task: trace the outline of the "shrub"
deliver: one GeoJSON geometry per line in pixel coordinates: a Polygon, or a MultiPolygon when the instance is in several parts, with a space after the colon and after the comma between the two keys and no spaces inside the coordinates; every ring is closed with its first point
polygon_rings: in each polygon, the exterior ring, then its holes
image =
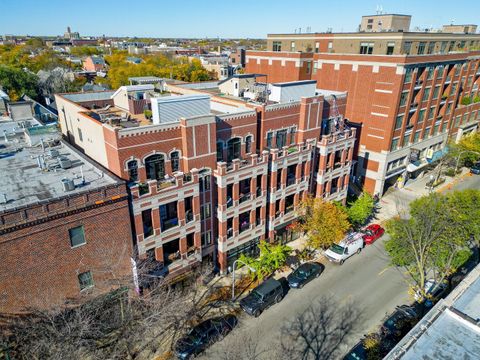
{"type": "Polygon", "coordinates": [[[152,117],[152,111],[150,110],[144,110],[144,114],[147,119],[151,119],[152,117]]]}
{"type": "Polygon", "coordinates": [[[472,99],[468,96],[466,96],[461,99],[461,104],[464,105],[470,105],[472,103],[472,99]]]}
{"type": "Polygon", "coordinates": [[[476,95],[473,100],[473,103],[477,103],[480,102],[480,96],[476,95]]]}

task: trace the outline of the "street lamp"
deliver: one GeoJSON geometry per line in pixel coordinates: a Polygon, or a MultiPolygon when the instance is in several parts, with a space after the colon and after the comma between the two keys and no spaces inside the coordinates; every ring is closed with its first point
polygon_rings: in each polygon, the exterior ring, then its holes
{"type": "Polygon", "coordinates": [[[235,298],[235,270],[237,262],[239,262],[243,264],[248,267],[250,271],[255,272],[256,270],[244,262],[238,259],[234,261],[232,267],[232,302],[235,298]]]}

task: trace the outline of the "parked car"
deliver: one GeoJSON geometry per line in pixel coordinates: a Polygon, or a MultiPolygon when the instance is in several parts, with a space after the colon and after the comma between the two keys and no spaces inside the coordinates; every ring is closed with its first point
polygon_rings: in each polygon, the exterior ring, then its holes
{"type": "Polygon", "coordinates": [[[470,173],[478,175],[480,175],[480,162],[475,164],[470,168],[470,173]]]}
{"type": "Polygon", "coordinates": [[[364,344],[363,340],[362,340],[352,347],[352,349],[347,353],[343,359],[344,360],[367,360],[368,358],[367,350],[364,344]]]}
{"type": "Polygon", "coordinates": [[[237,317],[233,315],[225,315],[225,316],[213,318],[207,320],[199,324],[193,328],[183,337],[178,340],[175,345],[174,351],[177,358],[183,360],[188,359],[197,355],[206,349],[211,344],[226,335],[237,325],[238,321],[237,317]]]}
{"type": "Polygon", "coordinates": [[[370,224],[364,231],[364,233],[363,238],[366,245],[372,244],[374,242],[384,234],[385,232],[384,228],[377,224],[370,224]]]}
{"type": "MultiPolygon", "coordinates": [[[[443,283],[436,283],[434,279],[430,279],[425,282],[425,286],[424,288],[428,298],[432,301],[436,302],[447,294],[448,288],[447,284],[443,283]]],[[[421,294],[417,291],[414,295],[415,301],[419,301],[421,297],[421,294]]]]}
{"type": "Polygon", "coordinates": [[[290,288],[301,288],[313,279],[317,277],[324,271],[325,267],[323,264],[314,262],[308,262],[303,264],[302,264],[294,271],[288,275],[287,280],[290,288]]]}
{"type": "Polygon", "coordinates": [[[277,280],[272,278],[265,281],[254,289],[244,298],[240,301],[240,305],[243,310],[250,315],[257,317],[267,308],[272,305],[279,302],[283,299],[285,293],[281,283],[277,280]]]}
{"type": "Polygon", "coordinates": [[[397,307],[395,311],[385,320],[381,327],[381,332],[383,337],[391,337],[397,339],[399,339],[405,335],[414,326],[418,319],[418,314],[414,307],[406,305],[402,305],[397,307]]]}
{"type": "Polygon", "coordinates": [[[325,255],[329,261],[338,263],[343,264],[345,260],[356,253],[359,254],[364,246],[363,234],[354,232],[348,235],[338,244],[333,244],[330,248],[325,251],[325,255]]]}

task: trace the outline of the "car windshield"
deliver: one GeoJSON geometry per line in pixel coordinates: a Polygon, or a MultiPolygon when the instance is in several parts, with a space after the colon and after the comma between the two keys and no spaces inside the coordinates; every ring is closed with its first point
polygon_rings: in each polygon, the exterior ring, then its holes
{"type": "Polygon", "coordinates": [[[330,248],[332,251],[338,254],[343,254],[344,252],[344,247],[341,246],[336,244],[333,244],[330,248]]]}
{"type": "Polygon", "coordinates": [[[297,272],[297,276],[301,278],[305,278],[307,274],[306,270],[304,269],[299,269],[297,272]]]}

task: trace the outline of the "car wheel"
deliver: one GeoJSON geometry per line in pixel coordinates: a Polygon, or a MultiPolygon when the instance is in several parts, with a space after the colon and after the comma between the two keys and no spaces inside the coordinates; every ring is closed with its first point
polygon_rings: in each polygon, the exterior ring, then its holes
{"type": "Polygon", "coordinates": [[[261,312],[260,310],[256,310],[253,314],[253,316],[257,318],[258,317],[260,316],[261,312]]]}
{"type": "Polygon", "coordinates": [[[303,284],[300,284],[296,287],[299,289],[303,288],[303,284]]]}
{"type": "Polygon", "coordinates": [[[315,276],[315,278],[318,278],[320,276],[320,272],[317,272],[315,276]]]}
{"type": "Polygon", "coordinates": [[[276,296],[275,301],[277,303],[279,303],[283,298],[283,296],[279,294],[279,295],[276,296]]]}
{"type": "Polygon", "coordinates": [[[356,253],[359,254],[360,254],[360,253],[362,249],[363,248],[359,248],[356,253]]]}
{"type": "Polygon", "coordinates": [[[342,259],[339,264],[342,265],[344,264],[344,259],[342,259]]]}

